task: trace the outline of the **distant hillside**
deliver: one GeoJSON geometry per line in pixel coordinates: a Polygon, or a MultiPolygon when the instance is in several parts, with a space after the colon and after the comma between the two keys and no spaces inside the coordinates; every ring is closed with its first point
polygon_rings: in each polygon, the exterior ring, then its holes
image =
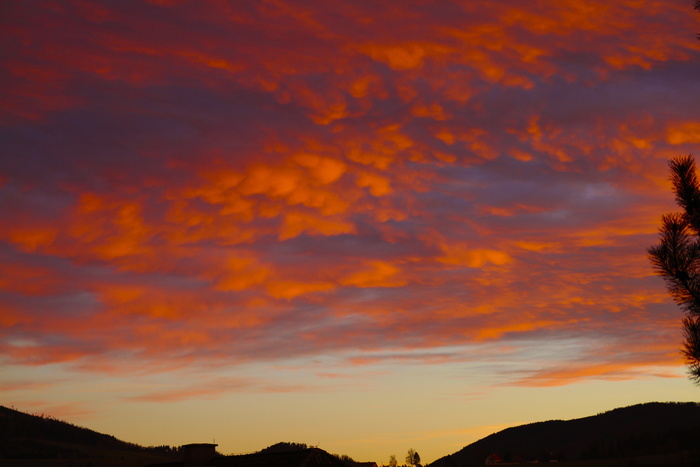
{"type": "MultiPolygon", "coordinates": [[[[103,434],[50,417],[30,414],[0,406],[0,467],[77,467],[103,467],[184,466],[182,449],[168,446],[144,447],[120,440],[111,435],[103,434]]],[[[253,454],[225,456],[217,455],[210,461],[210,465],[222,465],[238,467],[287,467],[310,466],[345,467],[356,464],[349,456],[330,454],[320,449],[301,443],[281,442],[253,454]]]]}
{"type": "Polygon", "coordinates": [[[444,457],[432,463],[430,467],[460,467],[484,465],[485,459],[492,454],[496,454],[504,461],[516,462],[521,461],[582,460],[628,458],[700,449],[700,403],[648,403],[613,410],[590,417],[566,421],[557,420],[534,423],[506,429],[482,439],[453,454],[444,457]]]}
{"type": "Polygon", "coordinates": [[[303,449],[262,451],[254,454],[218,457],[209,462],[209,465],[233,467],[346,467],[348,466],[337,457],[317,448],[307,448],[303,449]]]}
{"type": "MultiPolygon", "coordinates": [[[[503,461],[511,462],[559,460],[580,461],[591,460],[593,465],[602,466],[594,459],[641,459],[645,456],[657,455],[668,456],[652,465],[700,465],[700,403],[648,403],[614,410],[593,416],[569,421],[546,421],[510,428],[491,435],[432,463],[430,467],[464,467],[484,465],[485,459],[492,454],[497,454],[503,461]]],[[[144,447],[49,417],[31,415],[0,406],[0,466],[37,466],[66,467],[80,465],[98,467],[135,466],[168,463],[181,466],[181,451],[168,446],[144,447]]],[[[352,459],[347,456],[335,456],[299,443],[278,443],[253,455],[235,456],[220,456],[211,462],[242,467],[281,465],[290,466],[296,462],[306,465],[353,465],[352,459]]]]}
{"type": "Polygon", "coordinates": [[[320,451],[333,457],[343,465],[348,466],[354,466],[358,463],[348,455],[330,454],[320,449],[315,448],[304,443],[284,442],[280,442],[263,449],[255,454],[286,453],[304,451],[310,453],[315,452],[317,456],[320,451]]]}
{"type": "Polygon", "coordinates": [[[110,465],[109,459],[113,459],[115,463],[123,465],[140,465],[150,462],[172,458],[174,450],[167,446],[147,448],[120,440],[110,435],[103,434],[50,417],[27,414],[7,407],[0,406],[0,459],[98,459],[102,460],[96,465],[110,465]]]}

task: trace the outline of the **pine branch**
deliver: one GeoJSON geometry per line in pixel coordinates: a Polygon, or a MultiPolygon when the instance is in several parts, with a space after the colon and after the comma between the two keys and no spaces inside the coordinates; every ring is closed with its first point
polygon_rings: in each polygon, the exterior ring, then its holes
{"type": "Polygon", "coordinates": [[[690,378],[695,384],[700,385],[700,318],[696,317],[684,317],[683,322],[685,341],[682,351],[687,364],[690,378]]]}
{"type": "Polygon", "coordinates": [[[691,155],[674,158],[669,163],[671,171],[671,179],[676,195],[676,202],[683,210],[684,216],[697,235],[700,230],[700,184],[696,175],[695,164],[694,160],[691,155]]]}
{"type": "Polygon", "coordinates": [[[687,223],[681,214],[675,213],[662,216],[661,240],[658,245],[648,248],[649,257],[656,272],[662,276],[673,299],[688,313],[700,315],[700,243],[696,237],[690,235],[687,223]]]}

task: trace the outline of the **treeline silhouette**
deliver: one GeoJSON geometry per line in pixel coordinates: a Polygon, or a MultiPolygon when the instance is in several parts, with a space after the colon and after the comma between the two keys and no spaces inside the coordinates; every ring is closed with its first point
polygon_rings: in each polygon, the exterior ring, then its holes
{"type": "Polygon", "coordinates": [[[76,445],[81,445],[104,449],[160,454],[167,456],[178,456],[180,448],[163,445],[147,447],[120,440],[113,436],[96,432],[44,414],[28,414],[0,405],[0,459],[81,459],[89,456],[76,445]]]}
{"type": "Polygon", "coordinates": [[[534,423],[506,429],[482,439],[453,454],[444,457],[432,463],[430,467],[457,467],[483,465],[486,458],[495,453],[505,462],[561,461],[628,458],[675,453],[686,451],[700,460],[700,403],[648,403],[613,410],[589,417],[567,421],[557,420],[534,423]]]}
{"type": "MultiPolygon", "coordinates": [[[[280,442],[263,449],[258,452],[261,453],[274,453],[291,452],[308,450],[315,446],[310,446],[304,443],[286,442],[280,442]]],[[[347,455],[331,454],[334,457],[341,461],[345,465],[349,467],[353,467],[358,463],[353,458],[347,455]]]]}
{"type": "Polygon", "coordinates": [[[284,442],[280,442],[265,448],[259,451],[259,453],[282,452],[289,452],[300,451],[305,450],[310,448],[310,446],[304,443],[284,442]]]}

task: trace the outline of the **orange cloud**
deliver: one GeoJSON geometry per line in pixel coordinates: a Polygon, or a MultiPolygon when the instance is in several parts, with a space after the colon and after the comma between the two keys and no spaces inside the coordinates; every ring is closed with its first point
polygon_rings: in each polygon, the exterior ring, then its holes
{"type": "Polygon", "coordinates": [[[182,388],[156,390],[148,393],[127,397],[127,400],[133,402],[148,402],[167,403],[181,401],[194,398],[199,399],[214,399],[222,395],[233,391],[250,390],[256,383],[245,379],[235,378],[220,378],[206,385],[199,384],[195,386],[182,388]]]}
{"type": "Polygon", "coordinates": [[[356,230],[355,226],[350,222],[342,220],[333,220],[332,218],[317,216],[300,212],[290,212],[284,216],[284,221],[279,235],[280,240],[284,240],[295,237],[304,232],[314,235],[323,235],[332,236],[349,233],[354,233],[356,230]]]}
{"type": "MultiPolygon", "coordinates": [[[[600,379],[612,381],[628,380],[646,377],[678,378],[678,375],[670,372],[656,369],[650,369],[650,362],[643,362],[634,364],[626,363],[604,363],[589,365],[581,365],[575,368],[562,368],[551,370],[545,370],[518,381],[515,385],[530,387],[551,387],[571,384],[580,380],[591,379],[600,379]]],[[[662,365],[667,366],[666,361],[662,365]]]]}
{"type": "Polygon", "coordinates": [[[488,264],[497,266],[501,266],[511,262],[512,258],[506,252],[490,249],[471,249],[463,245],[443,245],[443,249],[445,256],[439,258],[439,261],[448,264],[460,266],[465,266],[473,268],[480,268],[488,264]]]}
{"type": "Polygon", "coordinates": [[[273,297],[277,298],[292,299],[301,295],[315,292],[326,291],[334,288],[333,284],[320,282],[315,283],[292,281],[271,281],[267,286],[269,292],[273,297]]]}
{"type": "Polygon", "coordinates": [[[269,268],[260,264],[252,258],[236,257],[228,259],[225,270],[222,276],[218,278],[216,288],[222,290],[233,290],[235,291],[248,289],[258,284],[264,283],[270,274],[269,268]]]}
{"type": "MultiPolygon", "coordinates": [[[[0,185],[4,223],[0,227],[0,346],[9,361],[33,366],[65,361],[95,372],[127,373],[137,361],[141,371],[166,371],[205,361],[218,364],[382,351],[387,349],[430,350],[465,344],[501,343],[534,336],[556,350],[550,336],[578,332],[590,339],[612,338],[611,357],[645,331],[663,340],[675,334],[668,323],[678,318],[659,281],[653,278],[643,253],[655,237],[659,215],[673,206],[664,160],[699,143],[692,66],[698,50],[695,19],[680,6],[653,0],[640,9],[638,2],[566,1],[525,5],[514,1],[370,6],[347,1],[324,7],[275,1],[243,8],[203,2],[195,15],[179,2],[157,2],[138,12],[128,4],[92,5],[72,1],[56,9],[9,6],[0,35],[6,50],[1,149],[4,155],[0,185]]],[[[678,366],[667,347],[635,350],[638,360],[610,359],[600,366],[580,364],[568,374],[558,368],[539,376],[547,385],[594,377],[640,377],[648,367],[678,366]]],[[[187,387],[184,391],[140,396],[144,400],[179,400],[215,394],[187,387]]],[[[443,355],[424,360],[447,362],[443,355]]]]}
{"type": "Polygon", "coordinates": [[[700,143],[700,122],[684,122],[670,127],[669,127],[667,135],[667,140],[670,144],[677,145],[690,143],[695,144],[700,143]]]}
{"type": "Polygon", "coordinates": [[[374,261],[366,265],[370,267],[361,271],[355,272],[342,279],[341,283],[345,285],[350,285],[358,287],[399,287],[406,284],[406,280],[401,278],[400,269],[392,264],[380,261],[374,261]]]}
{"type": "Polygon", "coordinates": [[[86,404],[77,402],[71,403],[57,404],[49,400],[33,400],[29,401],[23,401],[21,406],[18,410],[26,411],[40,416],[51,417],[61,420],[71,421],[88,419],[97,412],[97,410],[86,408],[86,404]]]}

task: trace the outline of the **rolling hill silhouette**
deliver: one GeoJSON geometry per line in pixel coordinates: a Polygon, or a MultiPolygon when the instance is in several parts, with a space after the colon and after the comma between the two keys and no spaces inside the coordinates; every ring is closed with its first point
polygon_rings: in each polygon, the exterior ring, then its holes
{"type": "MultiPolygon", "coordinates": [[[[486,437],[432,463],[430,467],[463,467],[484,465],[486,458],[495,453],[505,462],[557,461],[576,461],[574,465],[625,465],[636,462],[640,465],[700,466],[700,403],[650,403],[615,409],[598,415],[568,421],[556,420],[535,423],[509,428],[486,437]],[[598,459],[623,459],[625,464],[606,464],[598,459]]],[[[72,466],[77,465],[106,466],[138,466],[159,464],[182,465],[180,449],[167,446],[145,447],[49,417],[33,415],[0,406],[0,465],[72,466]],[[6,462],[13,459],[22,460],[20,464],[6,462]]],[[[211,464],[243,466],[320,464],[321,460],[329,465],[342,464],[324,451],[290,443],[279,443],[254,454],[234,456],[218,456],[211,464]]]]}
{"type": "MultiPolygon", "coordinates": [[[[101,433],[47,416],[27,414],[10,408],[0,406],[0,466],[75,467],[159,466],[168,467],[199,465],[188,462],[183,454],[187,447],[172,447],[168,446],[146,447],[120,440],[113,436],[101,433]]],[[[298,443],[288,443],[282,442],[268,447],[256,453],[225,456],[217,453],[205,464],[240,467],[347,467],[348,462],[355,463],[347,456],[332,455],[323,450],[298,443]]]]}
{"type": "Polygon", "coordinates": [[[171,459],[178,454],[168,446],[152,447],[144,447],[120,440],[113,436],[101,433],[50,417],[24,413],[4,406],[0,406],[0,459],[50,460],[55,459],[67,459],[95,460],[87,463],[94,465],[143,465],[148,463],[161,462],[171,459]]]}
{"type": "Polygon", "coordinates": [[[631,459],[639,457],[683,452],[692,458],[689,465],[700,465],[700,403],[661,403],[655,402],[620,408],[596,415],[567,421],[557,420],[540,422],[509,428],[486,437],[432,463],[431,467],[459,467],[483,465],[488,456],[495,454],[504,462],[551,461],[609,459],[631,459]]]}

